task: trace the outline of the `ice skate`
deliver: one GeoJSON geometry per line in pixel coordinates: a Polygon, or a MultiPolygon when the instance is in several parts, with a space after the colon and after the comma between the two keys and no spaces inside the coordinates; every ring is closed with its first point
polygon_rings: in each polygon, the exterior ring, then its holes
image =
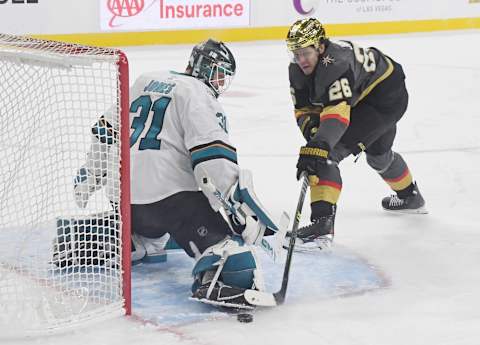
{"type": "MultiPolygon", "coordinates": [[[[332,215],[324,216],[313,220],[311,224],[302,227],[297,230],[297,237],[295,245],[295,250],[300,251],[304,251],[323,250],[332,246],[334,234],[334,222],[335,214],[332,215]]],[[[289,232],[287,235],[287,240],[289,240],[290,234],[289,232]]],[[[288,241],[284,247],[288,249],[288,241]]]]}
{"type": "Polygon", "coordinates": [[[386,197],[382,199],[382,206],[385,210],[394,212],[399,213],[422,214],[429,213],[425,207],[425,203],[424,199],[421,194],[415,182],[411,195],[402,198],[397,195],[393,195],[386,197]]]}

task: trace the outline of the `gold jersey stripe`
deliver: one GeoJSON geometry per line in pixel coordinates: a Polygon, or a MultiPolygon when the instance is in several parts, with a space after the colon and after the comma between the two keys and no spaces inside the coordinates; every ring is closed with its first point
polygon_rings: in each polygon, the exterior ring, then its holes
{"type": "Polygon", "coordinates": [[[324,109],[323,110],[320,115],[320,120],[322,121],[324,119],[331,118],[332,115],[337,115],[342,123],[347,123],[347,125],[350,121],[350,107],[345,100],[335,105],[328,106],[324,109]]]}
{"type": "Polygon", "coordinates": [[[308,114],[317,113],[315,114],[319,115],[322,109],[322,108],[311,106],[306,106],[295,110],[294,114],[296,119],[297,119],[302,116],[308,114]]]}
{"type": "Polygon", "coordinates": [[[301,132],[303,133],[305,129],[305,128],[310,121],[310,118],[306,118],[308,119],[305,119],[300,127],[301,132]]]}
{"type": "Polygon", "coordinates": [[[335,204],[337,203],[340,196],[341,191],[342,190],[328,185],[316,185],[310,187],[310,191],[311,203],[319,201],[325,201],[330,203],[335,204]]]}
{"type": "Polygon", "coordinates": [[[368,87],[364,90],[358,99],[353,106],[357,105],[361,100],[365,97],[381,82],[391,75],[394,69],[393,64],[389,58],[385,56],[388,65],[387,69],[383,75],[382,75],[376,80],[368,87]]]}

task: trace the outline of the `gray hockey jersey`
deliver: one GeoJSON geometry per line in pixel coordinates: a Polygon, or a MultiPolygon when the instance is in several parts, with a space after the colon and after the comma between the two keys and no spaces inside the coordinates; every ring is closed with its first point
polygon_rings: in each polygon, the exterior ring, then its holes
{"type": "Polygon", "coordinates": [[[317,105],[325,107],[345,100],[350,106],[354,106],[367,95],[377,85],[391,74],[393,70],[393,65],[389,58],[373,47],[363,48],[349,41],[332,41],[327,45],[325,52],[321,56],[314,74],[306,77],[301,71],[297,64],[291,63],[289,67],[289,75],[292,92],[295,97],[295,108],[299,108],[310,105],[317,105]]]}

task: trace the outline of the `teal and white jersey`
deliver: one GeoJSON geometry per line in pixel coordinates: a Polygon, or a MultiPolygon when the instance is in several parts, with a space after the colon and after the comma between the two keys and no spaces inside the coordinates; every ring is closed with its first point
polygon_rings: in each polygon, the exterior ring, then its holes
{"type": "MultiPolygon", "coordinates": [[[[206,175],[214,182],[218,189],[224,193],[238,180],[238,170],[236,150],[229,141],[227,122],[225,112],[209,87],[194,77],[173,72],[154,72],[141,75],[130,88],[130,141],[131,163],[131,203],[136,204],[143,204],[155,202],[182,191],[198,191],[200,178],[206,175]]],[[[221,207],[218,201],[211,196],[210,202],[216,211],[221,207]]]]}

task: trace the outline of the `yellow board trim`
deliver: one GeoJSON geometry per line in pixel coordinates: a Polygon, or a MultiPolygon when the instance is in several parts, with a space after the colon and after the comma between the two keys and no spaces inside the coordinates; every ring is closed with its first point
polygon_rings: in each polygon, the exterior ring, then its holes
{"type": "MultiPolygon", "coordinates": [[[[231,29],[197,30],[158,31],[140,32],[116,32],[52,35],[32,35],[32,37],[97,46],[122,46],[195,43],[211,37],[227,42],[236,41],[279,40],[285,39],[289,26],[284,26],[270,27],[240,28],[231,29]]],[[[374,35],[385,34],[398,34],[405,33],[473,29],[480,29],[480,18],[456,18],[450,19],[415,20],[344,24],[325,24],[326,31],[329,37],[342,36],[374,35]]]]}
{"type": "Polygon", "coordinates": [[[236,41],[277,40],[284,37],[288,31],[288,27],[266,27],[264,28],[248,28],[226,29],[204,30],[155,31],[143,32],[118,32],[96,33],[61,35],[33,35],[33,37],[47,39],[97,46],[124,46],[147,45],[170,45],[177,44],[196,43],[211,38],[227,42],[236,41]]]}

